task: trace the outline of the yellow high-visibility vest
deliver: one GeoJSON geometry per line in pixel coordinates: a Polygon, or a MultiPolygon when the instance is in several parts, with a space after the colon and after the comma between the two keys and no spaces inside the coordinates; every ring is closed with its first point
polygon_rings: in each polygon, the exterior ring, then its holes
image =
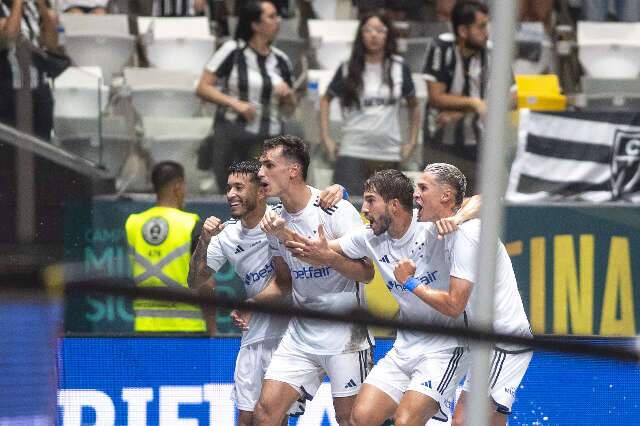
{"type": "MultiPolygon", "coordinates": [[[[132,275],[138,287],[165,287],[186,288],[191,252],[192,232],[200,216],[173,208],[155,206],[141,213],[129,215],[125,225],[128,241],[132,275]]],[[[135,330],[153,332],[206,332],[206,325],[200,308],[190,304],[142,299],[136,299],[134,303],[135,319],[135,330]]]]}

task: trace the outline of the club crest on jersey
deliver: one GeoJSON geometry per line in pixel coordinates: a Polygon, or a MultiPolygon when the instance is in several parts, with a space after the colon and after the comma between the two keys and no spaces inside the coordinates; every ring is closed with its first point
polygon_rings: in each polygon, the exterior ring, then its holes
{"type": "Polygon", "coordinates": [[[612,198],[615,200],[623,198],[628,194],[636,192],[640,189],[640,130],[632,131],[617,129],[614,135],[613,150],[611,158],[611,182],[612,198]]]}
{"type": "Polygon", "coordinates": [[[166,239],[168,235],[169,227],[168,223],[166,219],[162,217],[153,217],[148,220],[142,227],[142,235],[144,239],[148,244],[156,246],[162,244],[166,239]]]}

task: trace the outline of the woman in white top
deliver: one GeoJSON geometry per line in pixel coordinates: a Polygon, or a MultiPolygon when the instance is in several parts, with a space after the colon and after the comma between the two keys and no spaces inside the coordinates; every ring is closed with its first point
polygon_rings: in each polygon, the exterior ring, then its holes
{"type": "Polygon", "coordinates": [[[220,191],[225,191],[228,167],[235,162],[260,156],[263,140],[282,134],[281,111],[291,113],[296,102],[295,95],[292,89],[292,69],[290,61],[285,53],[272,46],[280,26],[280,19],[273,3],[269,1],[248,1],[241,11],[234,39],[223,44],[214,54],[205,67],[197,89],[198,96],[217,105],[213,138],[208,139],[211,163],[220,191]]]}
{"type": "Polygon", "coordinates": [[[398,169],[400,162],[408,159],[416,146],[420,123],[420,113],[410,70],[401,57],[395,54],[395,38],[390,20],[381,13],[373,13],[363,17],[360,22],[350,59],[339,67],[320,103],[321,135],[329,162],[335,161],[333,182],[343,185],[351,193],[362,193],[363,182],[375,171],[382,169],[398,169]],[[333,140],[329,132],[330,101],[336,96],[340,99],[344,121],[340,145],[333,140]],[[402,98],[406,99],[410,110],[410,130],[409,141],[403,144],[399,124],[400,103],[402,98]]]}

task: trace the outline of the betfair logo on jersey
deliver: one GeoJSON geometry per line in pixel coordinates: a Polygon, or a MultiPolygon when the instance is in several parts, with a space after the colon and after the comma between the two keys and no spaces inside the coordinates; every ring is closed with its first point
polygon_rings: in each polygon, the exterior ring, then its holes
{"type": "Polygon", "coordinates": [[[303,279],[324,278],[329,277],[331,268],[327,266],[319,268],[310,266],[310,267],[303,268],[298,270],[291,271],[292,277],[295,279],[303,279]]]}
{"type": "MultiPolygon", "coordinates": [[[[434,270],[436,271],[428,272],[424,275],[417,277],[421,284],[430,284],[436,280],[438,271],[434,270]]],[[[409,292],[403,285],[399,283],[394,280],[391,280],[386,282],[386,287],[391,291],[394,289],[401,292],[409,292]]]]}
{"type": "Polygon", "coordinates": [[[255,272],[250,272],[245,275],[244,281],[247,286],[252,284],[270,275],[274,270],[274,264],[273,260],[268,264],[259,270],[255,272]]]}

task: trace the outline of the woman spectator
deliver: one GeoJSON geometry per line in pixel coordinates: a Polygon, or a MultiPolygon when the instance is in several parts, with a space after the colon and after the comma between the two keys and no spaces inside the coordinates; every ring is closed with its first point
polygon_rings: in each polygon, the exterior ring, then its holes
{"type": "MultiPolygon", "coordinates": [[[[288,56],[271,45],[279,30],[280,20],[275,7],[270,1],[251,1],[246,4],[240,14],[234,39],[223,44],[206,65],[198,86],[197,92],[200,97],[217,105],[213,136],[205,141],[211,145],[209,150],[214,173],[220,192],[226,187],[227,169],[232,163],[244,159],[257,157],[261,152],[264,139],[282,134],[281,111],[292,112],[296,101],[292,87],[292,69],[288,56]]],[[[202,166],[202,157],[199,162],[202,166]]]]}
{"type": "Polygon", "coordinates": [[[350,59],[339,67],[320,103],[321,137],[325,147],[328,161],[335,162],[333,181],[344,186],[351,193],[361,193],[364,181],[377,169],[399,168],[400,162],[408,159],[416,146],[420,123],[420,113],[410,70],[401,57],[395,55],[395,41],[391,22],[381,13],[365,15],[360,21],[350,59]],[[330,101],[337,96],[340,101],[344,123],[342,131],[342,140],[339,146],[331,137],[329,131],[330,101]],[[406,98],[410,111],[410,134],[408,143],[402,144],[399,122],[400,104],[402,98],[406,98]]]}
{"type": "Polygon", "coordinates": [[[17,118],[16,97],[18,90],[25,88],[29,88],[31,92],[33,125],[33,134],[45,140],[50,140],[53,123],[53,97],[44,70],[37,68],[32,61],[29,72],[22,70],[17,48],[23,42],[38,47],[42,47],[53,50],[58,49],[57,29],[57,16],[54,11],[50,9],[44,0],[0,0],[0,122],[16,127],[17,118]]]}

